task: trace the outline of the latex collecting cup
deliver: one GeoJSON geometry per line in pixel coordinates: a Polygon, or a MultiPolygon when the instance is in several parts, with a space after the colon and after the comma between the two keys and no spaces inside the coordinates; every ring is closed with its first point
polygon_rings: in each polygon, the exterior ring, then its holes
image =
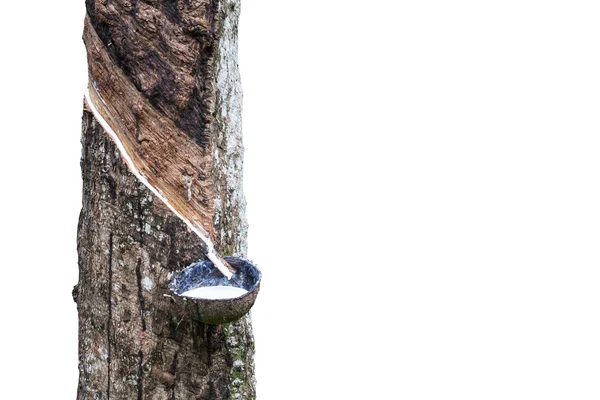
{"type": "Polygon", "coordinates": [[[261,274],[260,270],[248,260],[237,257],[225,257],[226,261],[231,265],[236,272],[230,280],[223,275],[216,269],[211,261],[201,261],[193,264],[178,272],[172,274],[168,288],[175,294],[174,299],[192,318],[213,325],[234,321],[245,315],[253,306],[260,288],[261,274]]]}

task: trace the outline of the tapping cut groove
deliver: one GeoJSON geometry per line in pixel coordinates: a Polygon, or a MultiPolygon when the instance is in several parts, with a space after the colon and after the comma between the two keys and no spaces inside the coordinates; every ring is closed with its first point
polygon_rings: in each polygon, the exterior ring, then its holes
{"type": "Polygon", "coordinates": [[[134,85],[114,61],[89,20],[85,18],[84,39],[88,53],[89,83],[85,96],[87,105],[103,128],[114,141],[132,173],[162,201],[202,240],[204,253],[222,273],[229,278],[234,271],[215,250],[213,222],[214,210],[214,191],[212,179],[196,179],[195,177],[210,176],[212,165],[212,147],[210,143],[200,145],[180,130],[176,124],[153,106],[147,98],[134,85]]]}

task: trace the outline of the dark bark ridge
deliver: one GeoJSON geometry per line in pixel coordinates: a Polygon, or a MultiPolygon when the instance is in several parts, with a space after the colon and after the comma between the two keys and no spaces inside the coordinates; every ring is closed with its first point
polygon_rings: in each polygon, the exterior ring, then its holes
{"type": "MultiPolygon", "coordinates": [[[[172,298],[168,286],[170,274],[203,258],[201,241],[129,171],[114,143],[87,109],[83,116],[82,156],[83,204],[78,230],[79,282],[74,292],[79,316],[79,375],[78,399],[251,399],[255,397],[253,366],[254,347],[249,315],[232,324],[206,325],[191,318],[172,298]]],[[[204,178],[212,183],[212,223],[214,237],[226,255],[245,256],[246,228],[241,180],[242,149],[239,128],[239,81],[236,61],[228,61],[228,43],[235,47],[235,35],[239,5],[237,1],[196,2],[192,1],[157,1],[87,0],[89,17],[120,67],[154,108],[170,119],[205,152],[210,146],[211,165],[204,178]],[[133,50],[160,58],[158,71],[168,65],[173,74],[156,73],[167,78],[155,82],[148,74],[153,65],[144,56],[136,63],[133,50]],[[175,51],[180,40],[196,61],[193,68],[187,62],[188,56],[175,51]],[[182,33],[172,45],[165,33],[171,29],[182,33]],[[195,112],[202,123],[192,128],[185,128],[195,112]],[[224,69],[230,69],[226,79],[221,79],[224,69]],[[176,72],[190,74],[180,79],[176,72]]]]}

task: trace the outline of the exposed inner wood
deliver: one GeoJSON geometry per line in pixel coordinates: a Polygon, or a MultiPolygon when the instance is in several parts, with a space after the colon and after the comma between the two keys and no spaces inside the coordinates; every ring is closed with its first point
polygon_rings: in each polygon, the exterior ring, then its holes
{"type": "MultiPolygon", "coordinates": [[[[202,146],[187,135],[170,119],[156,109],[128,78],[111,57],[106,47],[90,22],[86,17],[84,32],[84,40],[88,54],[89,76],[90,81],[89,98],[94,107],[111,128],[133,165],[150,187],[156,189],[160,197],[207,243],[206,253],[211,254],[214,238],[213,219],[214,215],[213,198],[213,186],[210,177],[212,165],[212,147],[209,140],[202,146]]],[[[217,256],[216,265],[220,260],[230,272],[234,272],[221,257],[217,256]]]]}

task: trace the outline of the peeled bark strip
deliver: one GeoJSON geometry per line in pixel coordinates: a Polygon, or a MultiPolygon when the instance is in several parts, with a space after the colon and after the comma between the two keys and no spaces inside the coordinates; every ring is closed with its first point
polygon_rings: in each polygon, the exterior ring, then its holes
{"type": "Polygon", "coordinates": [[[171,120],[155,109],[146,98],[133,84],[111,58],[106,47],[97,35],[87,17],[85,21],[84,39],[88,53],[88,60],[90,80],[90,99],[101,115],[115,132],[137,170],[172,204],[174,208],[204,231],[212,232],[212,181],[208,179],[212,164],[211,143],[200,146],[187,137],[171,120]]]}
{"type": "MultiPolygon", "coordinates": [[[[212,326],[193,321],[169,298],[168,275],[204,257],[201,240],[129,171],[114,143],[88,110],[84,110],[82,144],[83,204],[78,231],[79,281],[74,292],[79,314],[79,399],[255,399],[253,367],[254,346],[249,316],[231,324],[212,326]]],[[[180,172],[191,175],[197,185],[197,198],[210,204],[211,235],[225,255],[245,256],[246,238],[245,204],[242,190],[241,95],[237,63],[237,25],[239,1],[165,1],[87,0],[89,21],[110,53],[110,59],[122,72],[139,94],[139,101],[152,107],[126,108],[139,116],[126,123],[144,125],[143,112],[156,112],[198,147],[187,149],[204,158],[210,167],[180,172]]],[[[136,147],[169,149],[168,143],[177,138],[168,134],[163,140],[132,142],[136,147]]],[[[170,156],[162,159],[167,171],[170,156]]]]}

